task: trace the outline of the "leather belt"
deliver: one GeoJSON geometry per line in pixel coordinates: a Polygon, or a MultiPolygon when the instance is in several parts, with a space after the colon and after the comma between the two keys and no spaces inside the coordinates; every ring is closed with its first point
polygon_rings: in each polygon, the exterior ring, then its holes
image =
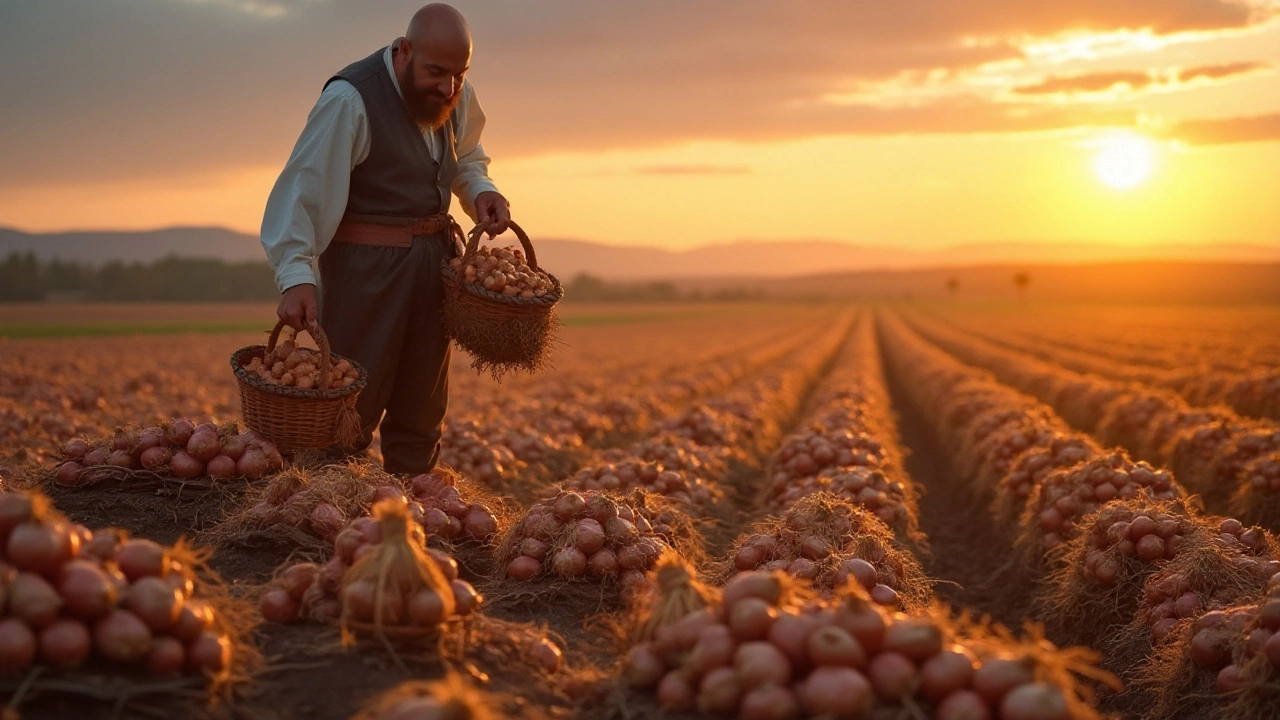
{"type": "Polygon", "coordinates": [[[339,225],[332,241],[371,246],[411,248],[415,236],[432,235],[449,229],[452,223],[451,217],[446,212],[421,218],[411,219],[349,214],[345,216],[339,225]]]}

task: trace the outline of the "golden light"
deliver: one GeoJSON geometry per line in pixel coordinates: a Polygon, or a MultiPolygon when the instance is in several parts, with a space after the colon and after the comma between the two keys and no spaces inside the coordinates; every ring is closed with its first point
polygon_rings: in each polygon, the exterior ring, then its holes
{"type": "Polygon", "coordinates": [[[1129,189],[1143,182],[1150,176],[1154,163],[1154,149],[1151,141],[1140,136],[1126,134],[1111,137],[1103,141],[1101,149],[1095,159],[1094,168],[1099,179],[1108,186],[1115,189],[1129,189]]]}

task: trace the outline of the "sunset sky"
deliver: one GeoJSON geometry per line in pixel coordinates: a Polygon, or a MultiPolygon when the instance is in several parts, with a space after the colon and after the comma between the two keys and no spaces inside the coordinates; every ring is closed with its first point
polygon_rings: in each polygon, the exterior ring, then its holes
{"type": "MultiPolygon", "coordinates": [[[[1001,241],[1280,245],[1280,0],[871,0],[760,2],[749,0],[459,0],[476,38],[470,78],[490,120],[483,141],[493,160],[490,173],[513,206],[513,217],[535,236],[679,247],[737,240],[830,239],[914,248],[1001,241]]],[[[267,194],[327,76],[398,37],[420,0],[0,0],[0,224],[31,231],[217,224],[256,234],[267,194]]]]}

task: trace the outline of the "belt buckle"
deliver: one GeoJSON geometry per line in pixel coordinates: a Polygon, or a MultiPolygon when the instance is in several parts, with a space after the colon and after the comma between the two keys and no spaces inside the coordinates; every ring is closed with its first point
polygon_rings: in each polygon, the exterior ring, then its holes
{"type": "Polygon", "coordinates": [[[440,229],[438,219],[432,217],[416,219],[410,226],[412,235],[427,235],[437,233],[440,229]]]}

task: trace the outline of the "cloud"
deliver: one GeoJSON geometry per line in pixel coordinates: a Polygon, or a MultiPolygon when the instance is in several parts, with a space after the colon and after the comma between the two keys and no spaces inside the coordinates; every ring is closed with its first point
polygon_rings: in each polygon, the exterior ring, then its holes
{"type": "Polygon", "coordinates": [[[1133,90],[1140,90],[1157,81],[1147,72],[1122,71],[1120,72],[1102,72],[1050,77],[1033,84],[1014,87],[1012,92],[1023,95],[1086,93],[1099,93],[1123,86],[1133,90]]]}
{"type": "Polygon", "coordinates": [[[1177,139],[1192,145],[1215,145],[1254,142],[1280,141],[1280,112],[1254,116],[1219,119],[1205,119],[1184,121],[1176,124],[1165,132],[1165,136],[1177,139]]]}
{"type": "Polygon", "coordinates": [[[1248,74],[1271,68],[1271,63],[1246,61],[1188,68],[1178,71],[1177,78],[1180,83],[1188,83],[1198,79],[1218,80],[1230,77],[1248,74]]]}
{"type": "MultiPolygon", "coordinates": [[[[1224,0],[1085,0],[1057,3],[1018,0],[919,0],[895,3],[878,0],[769,0],[651,0],[644,4],[595,0],[457,0],[478,38],[471,74],[489,118],[485,145],[495,157],[675,144],[701,139],[748,141],[790,139],[832,134],[1011,132],[1133,120],[1138,108],[1041,107],[1036,94],[1021,94],[1022,104],[948,83],[998,63],[1023,64],[1029,45],[1084,33],[1145,29],[1156,36],[1242,31],[1273,18],[1277,8],[1224,0]],[[841,105],[823,100],[906,74],[936,79],[942,92],[901,108],[856,100],[841,105]]],[[[196,168],[262,167],[283,162],[328,74],[394,39],[419,3],[298,0],[63,0],[15,5],[0,24],[0,66],[17,69],[0,75],[0,126],[20,142],[0,143],[0,187],[122,177],[176,177],[196,168]],[[288,22],[250,17],[285,10],[288,22]],[[49,37],[59,37],[58,52],[48,52],[49,37]]]]}
{"type": "Polygon", "coordinates": [[[690,164],[688,165],[659,165],[639,167],[634,170],[635,174],[648,175],[680,176],[685,175],[744,175],[754,172],[750,166],[744,165],[708,165],[690,164]]]}

